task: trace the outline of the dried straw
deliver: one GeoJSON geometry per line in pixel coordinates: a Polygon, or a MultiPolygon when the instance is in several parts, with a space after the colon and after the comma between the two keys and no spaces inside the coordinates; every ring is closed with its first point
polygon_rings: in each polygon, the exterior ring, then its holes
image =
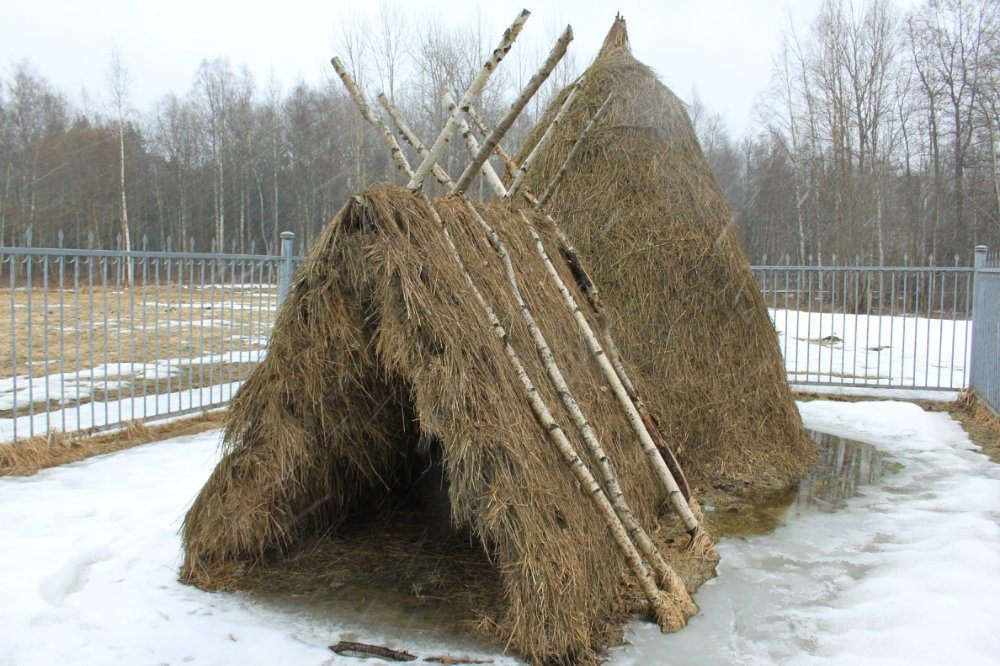
{"type": "MultiPolygon", "coordinates": [[[[634,585],[612,538],[532,413],[501,344],[484,318],[425,200],[402,187],[375,186],[352,198],[317,240],[277,318],[267,356],[234,399],[227,424],[225,456],[195,502],[184,524],[185,559],[181,579],[209,588],[238,586],[254,579],[253,572],[293,556],[300,545],[325,533],[338,540],[337,527],[408,484],[414,468],[426,464],[426,442],[439,444],[453,526],[474,536],[499,577],[499,598],[482,599],[480,630],[533,663],[593,663],[601,646],[619,640],[634,585]]],[[[686,543],[684,526],[677,520],[662,525],[657,515],[666,500],[628,426],[535,248],[531,232],[537,233],[550,255],[559,250],[552,225],[536,214],[525,224],[518,212],[496,203],[476,209],[504,240],[521,282],[524,299],[532,311],[547,314],[537,322],[555,352],[565,379],[615,463],[624,494],[643,528],[660,534],[659,544],[670,561],[691,560],[691,555],[666,543],[686,543]]],[[[530,373],[539,379],[546,374],[497,258],[463,201],[449,197],[435,203],[476,285],[494,309],[530,373]]],[[[538,385],[561,424],[571,422],[554,389],[546,382],[538,385]]],[[[696,563],[685,582],[692,589],[708,575],[715,562],[696,563]]],[[[568,266],[559,265],[564,283],[574,284],[568,266]]]]}
{"type": "MultiPolygon", "coordinates": [[[[524,180],[530,191],[542,192],[559,170],[577,137],[610,94],[607,115],[594,129],[547,206],[588,263],[592,277],[604,295],[615,336],[625,358],[637,371],[634,378],[653,412],[658,414],[693,483],[720,486],[785,486],[799,479],[813,453],[789,389],[775,331],[735,233],[731,213],[698,143],[683,103],[658,81],[654,73],[631,55],[624,20],[617,18],[586,78],[576,101],[524,180]]],[[[518,161],[530,152],[571,90],[571,85],[557,97],[526,143],[518,161]]]]}

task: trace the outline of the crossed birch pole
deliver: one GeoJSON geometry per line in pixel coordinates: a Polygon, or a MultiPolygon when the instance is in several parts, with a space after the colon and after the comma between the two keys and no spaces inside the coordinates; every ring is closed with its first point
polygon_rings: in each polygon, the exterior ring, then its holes
{"type": "MultiPolygon", "coordinates": [[[[524,10],[503,36],[502,40],[458,103],[450,103],[447,123],[429,150],[423,145],[382,94],[378,99],[405,138],[423,159],[415,171],[411,168],[393,133],[374,114],[338,58],[331,61],[364,118],[378,130],[398,167],[410,179],[407,187],[421,196],[441,228],[452,255],[506,352],[535,415],[598,510],[643,590],[663,631],[680,629],[697,609],[680,579],[635,518],[627,503],[604,449],[568,387],[549,346],[522,295],[512,260],[501,238],[475,208],[464,191],[480,171],[498,195],[508,196],[518,189],[540,146],[520,166],[509,194],[487,160],[513,122],[562,57],[573,34],[568,26],[547,59],[480,147],[462,115],[473,113],[473,105],[488,77],[510,49],[529,13],[524,10]],[[421,186],[432,173],[439,182],[459,196],[500,257],[512,291],[549,378],[602,475],[607,491],[598,483],[541,396],[492,307],[475,284],[444,221],[421,186]],[[457,128],[474,156],[456,183],[436,163],[457,128]],[[649,572],[652,567],[664,588],[660,588],[649,572]]],[[[554,267],[538,235],[521,212],[521,217],[531,230],[535,246],[568,307],[573,311],[578,326],[625,411],[674,507],[702,552],[712,550],[711,544],[653,441],[629,391],[619,375],[628,376],[612,366],[573,296],[554,267]]],[[[586,290],[592,305],[600,300],[592,283],[560,229],[561,248],[575,276],[582,275],[592,291],[586,290]]],[[[569,104],[565,104],[555,120],[559,123],[569,104]]],[[[545,136],[550,137],[555,128],[551,125],[545,136]]],[[[570,104],[579,88],[579,84],[570,97],[570,104]]],[[[523,191],[529,201],[535,199],[523,191]]]]}

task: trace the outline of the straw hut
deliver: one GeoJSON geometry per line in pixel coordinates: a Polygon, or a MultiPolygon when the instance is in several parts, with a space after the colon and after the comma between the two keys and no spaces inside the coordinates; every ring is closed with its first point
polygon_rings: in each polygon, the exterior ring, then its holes
{"type": "MultiPolygon", "coordinates": [[[[408,189],[379,184],[351,198],[317,240],[278,315],[266,356],[234,398],[227,417],[224,456],[193,505],[183,526],[185,557],[180,578],[208,589],[250,587],[287,575],[299,559],[332,543],[343,557],[375,570],[382,564],[404,580],[431,545],[416,538],[394,564],[383,561],[410,529],[422,485],[439,532],[452,532],[465,541],[463,580],[439,582],[429,593],[465,604],[483,634],[534,663],[593,663],[602,646],[619,642],[627,615],[641,606],[634,579],[609,534],[529,405],[503,346],[481,310],[437,220],[443,220],[476,287],[491,305],[530,376],[546,373],[494,251],[484,241],[466,201],[454,196],[432,202],[408,189]],[[429,469],[437,469],[434,483],[426,483],[429,469]],[[380,543],[363,553],[351,549],[380,543]]],[[[532,230],[556,257],[555,229],[541,216],[531,214],[528,225],[512,208],[494,203],[474,207],[506,242],[529,308],[546,316],[537,322],[556,354],[568,384],[614,462],[626,499],[665,557],[676,565],[690,591],[712,574],[715,562],[680,547],[688,541],[683,524],[661,515],[667,499],[579,333],[579,329],[535,251],[532,230]]],[[[561,422],[569,422],[554,387],[539,382],[539,392],[561,422]]],[[[329,575],[338,562],[320,562],[311,573],[329,575]]],[[[569,267],[557,266],[566,284],[574,284],[569,267]]]]}
{"type": "MultiPolygon", "coordinates": [[[[525,178],[525,185],[541,197],[597,109],[609,98],[607,113],[592,131],[546,205],[589,264],[594,280],[605,296],[611,324],[624,357],[637,369],[636,383],[678,451],[692,484],[730,489],[785,486],[799,479],[813,452],[789,389],[775,331],[737,238],[729,208],[705,158],[682,102],[631,54],[624,20],[618,17],[614,23],[573,104],[525,178]]],[[[518,162],[532,150],[572,87],[559,95],[526,142],[518,162]]]]}

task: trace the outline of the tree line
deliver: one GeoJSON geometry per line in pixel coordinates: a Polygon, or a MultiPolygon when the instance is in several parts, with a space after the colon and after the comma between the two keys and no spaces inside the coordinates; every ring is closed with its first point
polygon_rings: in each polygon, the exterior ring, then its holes
{"type": "MultiPolygon", "coordinates": [[[[870,261],[923,263],[932,254],[938,263],[967,262],[974,244],[1000,245],[1000,12],[993,0],[929,0],[905,14],[889,0],[825,0],[816,19],[806,28],[788,26],[774,64],[771,86],[760,95],[756,129],[736,138],[694,95],[689,110],[704,150],[726,194],[747,254],[755,261],[870,261]]],[[[375,180],[398,180],[388,155],[334,76],[317,85],[299,83],[286,90],[275,80],[262,81],[224,58],[202,61],[187,93],[166,95],[151,112],[139,113],[130,103],[128,70],[112,53],[104,103],[78,107],[24,62],[15,65],[0,93],[0,245],[21,245],[30,226],[35,244],[73,247],[138,247],[144,238],[148,249],[176,249],[273,252],[283,229],[296,232],[300,249],[308,245],[348,196],[375,180]]],[[[440,90],[463,91],[492,47],[493,33],[482,26],[449,27],[431,18],[413,18],[384,4],[377,15],[348,17],[337,27],[337,52],[371,98],[382,90],[422,137],[433,138],[446,112],[440,90]]],[[[514,49],[480,101],[479,110],[488,121],[498,120],[544,56],[539,50],[514,49]]],[[[579,74],[581,66],[570,57],[508,135],[509,149],[516,149],[555,92],[579,74]]],[[[442,158],[446,170],[457,174],[468,158],[457,144],[442,158]]]]}
{"type": "Polygon", "coordinates": [[[904,15],[888,0],[826,0],[809,28],[785,30],[782,48],[775,59],[770,88],[759,97],[759,132],[735,140],[727,134],[718,116],[710,114],[695,100],[691,111],[703,145],[731,205],[748,255],[756,261],[766,256],[772,261],[854,263],[859,255],[864,262],[910,262],[969,263],[973,246],[985,243],[996,249],[1000,241],[1000,6],[993,0],[928,0],[904,15]]]}

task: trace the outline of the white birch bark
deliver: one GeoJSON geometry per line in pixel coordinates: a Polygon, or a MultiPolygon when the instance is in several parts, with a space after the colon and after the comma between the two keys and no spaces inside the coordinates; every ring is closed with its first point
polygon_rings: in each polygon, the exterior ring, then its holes
{"type": "MultiPolygon", "coordinates": [[[[701,533],[700,523],[690,506],[690,490],[680,465],[646,409],[628,375],[610,330],[610,326],[596,287],[580,261],[578,255],[557,223],[546,213],[546,219],[556,228],[561,250],[581,288],[587,296],[602,327],[602,336],[609,351],[606,355],[572,296],[553,267],[549,274],[569,299],[567,305],[576,317],[581,333],[590,346],[592,341],[596,346],[590,348],[615,393],[647,455],[651,449],[657,454],[650,458],[650,462],[667,495],[692,537],[692,545],[707,552],[714,550],[709,537],[701,533]],[[665,459],[661,449],[670,460],[665,459]]],[[[590,130],[603,116],[608,104],[609,96],[573,146],[560,171],[565,174],[590,130]]],[[[487,162],[483,168],[493,175],[488,179],[498,197],[506,197],[508,192],[487,162]]],[[[471,152],[479,148],[474,135],[462,133],[471,152]]],[[[530,193],[524,191],[523,196],[538,209],[541,205],[530,193]]],[[[536,245],[543,254],[543,260],[551,267],[551,263],[540,242],[536,245]]],[[[508,169],[514,164],[508,157],[508,169]]],[[[569,107],[564,105],[560,113],[569,107]]]]}
{"type": "MultiPolygon", "coordinates": [[[[480,172],[484,177],[491,188],[497,196],[503,197],[505,189],[501,180],[489,162],[485,161],[480,168],[480,172]]],[[[472,130],[464,118],[460,118],[459,123],[459,131],[469,150],[472,155],[478,154],[480,147],[478,141],[474,135],[472,130]]],[[[449,109],[453,108],[456,104],[453,97],[447,90],[442,90],[442,98],[449,109]]],[[[457,191],[457,187],[453,184],[450,191],[457,191]]]]}
{"type": "Polygon", "coordinates": [[[441,156],[457,127],[461,109],[470,106],[478,97],[489,77],[509,51],[530,14],[526,9],[520,14],[505,32],[499,46],[494,50],[484,66],[462,96],[458,108],[450,114],[443,129],[429,150],[429,154],[417,168],[407,187],[412,190],[418,190],[431,172],[433,166],[441,156]]]}
{"type": "Polygon", "coordinates": [[[571,27],[567,26],[541,67],[531,79],[505,115],[485,140],[477,154],[467,166],[457,181],[453,193],[466,191],[482,164],[486,162],[492,152],[520,114],[523,109],[548,77],[565,54],[568,44],[574,38],[571,27]]]}
{"type": "Polygon", "coordinates": [[[580,76],[556,115],[543,134],[518,168],[506,196],[510,200],[519,190],[526,174],[537,157],[554,135],[556,130],[560,126],[565,115],[576,99],[582,86],[586,80],[585,76],[580,76]]]}
{"type": "Polygon", "coordinates": [[[572,163],[580,149],[587,139],[594,128],[599,123],[610,108],[609,103],[612,95],[609,95],[584,129],[574,144],[559,170],[550,182],[542,196],[539,199],[536,210],[543,209],[568,171],[568,167],[572,163]]]}

